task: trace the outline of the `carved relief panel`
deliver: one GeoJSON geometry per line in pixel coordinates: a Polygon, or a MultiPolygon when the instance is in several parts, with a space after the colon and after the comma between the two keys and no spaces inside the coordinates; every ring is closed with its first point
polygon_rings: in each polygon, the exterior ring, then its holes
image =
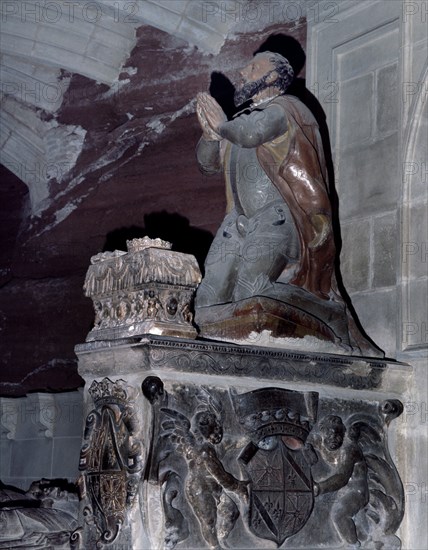
{"type": "Polygon", "coordinates": [[[128,251],[103,252],[92,257],[85,281],[85,294],[92,299],[95,312],[94,326],[87,337],[87,341],[132,337],[150,333],[195,338],[197,333],[192,323],[193,319],[192,310],[193,295],[201,277],[196,259],[190,255],[172,251],[170,242],[145,237],[127,242],[128,251]]]}
{"type": "Polygon", "coordinates": [[[246,392],[176,383],[165,388],[161,378],[149,375],[143,383],[143,392],[152,407],[151,445],[144,475],[147,503],[160,502],[156,515],[147,510],[147,529],[154,546],[166,548],[270,548],[273,544],[290,548],[331,548],[336,547],[401,548],[400,540],[394,534],[403,518],[403,486],[388,451],[386,431],[390,421],[401,413],[402,407],[399,401],[372,402],[320,399],[317,392],[301,392],[280,388],[268,387],[246,392]]]}

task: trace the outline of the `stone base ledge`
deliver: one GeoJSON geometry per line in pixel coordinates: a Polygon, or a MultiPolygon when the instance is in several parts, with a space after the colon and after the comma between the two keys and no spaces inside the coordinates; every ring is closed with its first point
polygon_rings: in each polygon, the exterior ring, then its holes
{"type": "Polygon", "coordinates": [[[133,374],[145,374],[149,371],[161,372],[172,369],[177,373],[188,373],[195,376],[235,377],[263,379],[267,381],[302,384],[318,384],[324,387],[338,388],[374,392],[387,393],[401,396],[406,393],[413,370],[410,365],[392,360],[379,359],[341,355],[252,346],[242,346],[223,342],[156,336],[149,334],[142,338],[130,338],[119,340],[90,342],[76,346],[75,351],[79,359],[79,374],[86,379],[92,379],[96,376],[105,376],[133,374]]]}

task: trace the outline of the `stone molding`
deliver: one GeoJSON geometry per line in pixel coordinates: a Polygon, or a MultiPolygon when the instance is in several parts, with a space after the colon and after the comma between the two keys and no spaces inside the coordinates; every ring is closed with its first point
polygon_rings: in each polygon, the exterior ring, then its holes
{"type": "Polygon", "coordinates": [[[79,372],[83,378],[94,375],[101,376],[114,368],[117,374],[161,369],[172,361],[178,371],[201,375],[236,376],[240,378],[256,376],[268,380],[287,380],[299,383],[322,383],[331,387],[357,390],[380,391],[384,388],[393,388],[397,394],[406,391],[412,371],[409,365],[395,361],[328,354],[322,354],[236,345],[219,342],[214,342],[176,338],[164,338],[147,334],[144,338],[123,340],[90,342],[76,346],[75,351],[79,358],[79,372]],[[104,356],[105,369],[98,360],[96,370],[92,358],[94,353],[104,356]]]}

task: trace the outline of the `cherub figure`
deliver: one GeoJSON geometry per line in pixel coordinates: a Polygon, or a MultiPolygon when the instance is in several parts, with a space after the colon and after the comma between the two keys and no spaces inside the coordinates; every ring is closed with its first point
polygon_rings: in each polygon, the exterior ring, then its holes
{"type": "Polygon", "coordinates": [[[211,548],[221,548],[219,540],[226,539],[231,531],[239,515],[238,507],[225,491],[232,491],[246,503],[248,499],[247,482],[238,480],[231,474],[225,470],[218,456],[215,447],[223,440],[223,429],[218,415],[206,409],[197,411],[190,422],[184,415],[174,410],[163,408],[163,412],[167,418],[162,424],[165,431],[164,436],[168,436],[175,444],[178,450],[182,452],[188,466],[188,470],[185,483],[186,496],[200,525],[202,535],[211,548]]]}
{"type": "Polygon", "coordinates": [[[357,442],[358,435],[351,430],[347,431],[340,417],[335,415],[328,415],[320,421],[317,434],[316,430],[310,435],[306,444],[306,456],[312,464],[312,470],[315,480],[314,489],[315,497],[326,493],[337,492],[330,512],[332,520],[342,540],[352,548],[357,548],[361,546],[354,521],[355,515],[369,503],[368,475],[366,462],[362,451],[357,442]]]}

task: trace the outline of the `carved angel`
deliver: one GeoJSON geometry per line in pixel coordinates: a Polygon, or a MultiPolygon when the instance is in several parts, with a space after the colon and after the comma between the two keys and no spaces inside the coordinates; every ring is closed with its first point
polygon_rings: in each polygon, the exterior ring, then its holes
{"type": "Polygon", "coordinates": [[[318,426],[317,432],[310,436],[307,446],[307,456],[313,465],[313,472],[315,480],[314,489],[315,496],[327,493],[337,492],[336,496],[330,510],[330,515],[338,533],[343,541],[352,547],[358,548],[360,545],[354,520],[355,515],[369,502],[369,492],[367,480],[367,466],[362,452],[357,442],[347,432],[346,428],[339,416],[329,415],[322,419],[318,426]],[[312,452],[315,447],[316,453],[312,452]]]}
{"type": "Polygon", "coordinates": [[[401,414],[403,409],[402,403],[397,400],[388,400],[380,404],[378,421],[373,417],[360,414],[354,415],[348,419],[349,431],[354,436],[363,452],[365,461],[367,465],[367,478],[369,489],[369,501],[362,514],[358,517],[357,526],[360,536],[364,541],[363,548],[379,548],[381,544],[389,550],[397,550],[402,547],[398,537],[394,535],[403,519],[404,511],[404,489],[398,472],[389,453],[387,441],[387,428],[390,422],[401,414]]]}
{"type": "Polygon", "coordinates": [[[312,472],[315,480],[314,489],[315,496],[327,493],[336,493],[330,511],[330,516],[341,539],[352,548],[359,548],[363,542],[364,548],[378,548],[380,544],[391,549],[400,548],[400,541],[394,534],[400,524],[403,514],[403,490],[400,478],[390,458],[385,439],[386,433],[382,424],[376,421],[374,416],[355,415],[348,419],[346,427],[340,416],[328,415],[322,419],[308,439],[306,446],[306,458],[312,465],[312,472]]]}
{"type": "Polygon", "coordinates": [[[239,515],[238,507],[227,492],[234,492],[244,503],[248,501],[247,482],[238,480],[231,474],[225,470],[218,456],[215,447],[223,440],[223,429],[219,415],[206,407],[202,410],[197,410],[191,421],[184,415],[177,411],[167,408],[163,408],[164,419],[162,426],[164,430],[163,437],[167,437],[174,446],[185,458],[188,468],[185,483],[185,490],[188,501],[200,525],[202,535],[211,548],[221,548],[219,540],[225,540],[231,531],[239,515]]]}

